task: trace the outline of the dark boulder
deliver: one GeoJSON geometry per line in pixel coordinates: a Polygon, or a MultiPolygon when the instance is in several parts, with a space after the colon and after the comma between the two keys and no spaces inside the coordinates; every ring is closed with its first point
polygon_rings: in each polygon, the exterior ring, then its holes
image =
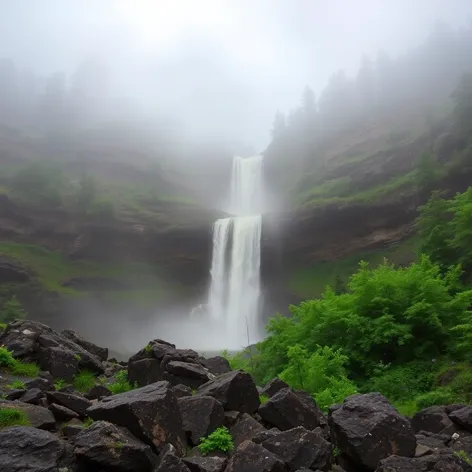
{"type": "Polygon", "coordinates": [[[79,466],[85,471],[94,469],[121,472],[132,472],[137,471],[148,472],[152,472],[157,462],[157,457],[152,451],[150,446],[145,444],[130,434],[126,428],[120,427],[104,421],[100,421],[93,424],[79,433],[76,437],[74,450],[79,466]]]}
{"type": "Polygon", "coordinates": [[[321,411],[316,407],[314,403],[310,405],[303,399],[289,389],[282,389],[273,396],[264,404],[260,407],[258,411],[265,423],[278,428],[282,431],[288,430],[300,426],[310,430],[314,429],[320,425],[320,421],[323,415],[321,411]]]}
{"type": "Polygon", "coordinates": [[[437,453],[417,458],[409,458],[396,455],[392,455],[382,460],[375,472],[472,472],[472,466],[471,466],[454,454],[439,454],[437,453]]]}
{"type": "Polygon", "coordinates": [[[289,387],[285,382],[278,378],[274,378],[268,382],[266,386],[262,388],[261,393],[263,395],[267,395],[265,396],[271,397],[281,390],[289,387]]]}
{"type": "Polygon", "coordinates": [[[49,407],[49,409],[52,413],[57,421],[63,422],[64,421],[69,421],[73,419],[78,419],[79,415],[74,411],[64,406],[53,403],[49,407]]]}
{"type": "Polygon", "coordinates": [[[44,392],[55,389],[54,388],[52,377],[51,378],[51,379],[43,377],[38,377],[36,378],[25,382],[25,385],[26,389],[32,389],[36,388],[44,392]]]}
{"type": "Polygon", "coordinates": [[[180,458],[175,448],[172,445],[168,444],[163,447],[163,449],[159,455],[158,462],[158,466],[154,472],[190,472],[190,470],[183,462],[180,458]]]}
{"type": "Polygon", "coordinates": [[[137,383],[141,387],[154,383],[158,381],[163,380],[163,376],[164,372],[160,365],[159,361],[155,359],[143,359],[131,362],[130,361],[128,368],[128,376],[129,380],[132,384],[137,383]]]}
{"type": "Polygon", "coordinates": [[[470,432],[472,432],[472,406],[465,406],[462,408],[456,409],[449,414],[449,418],[456,424],[470,432]]]}
{"type": "Polygon", "coordinates": [[[407,457],[413,457],[416,449],[416,440],[413,429],[407,419],[399,414],[379,392],[362,395],[354,395],[347,398],[341,408],[336,409],[330,416],[329,421],[333,442],[353,463],[368,470],[374,471],[382,459],[394,454],[407,457]]]}
{"type": "Polygon", "coordinates": [[[85,398],[89,400],[100,399],[112,395],[112,393],[106,386],[102,385],[96,385],[91,388],[87,394],[85,394],[85,398]]]}
{"type": "Polygon", "coordinates": [[[252,440],[255,436],[267,430],[263,426],[248,414],[244,413],[237,422],[230,430],[230,432],[233,438],[234,447],[238,447],[242,443],[247,440],[252,440]]]}
{"type": "Polygon", "coordinates": [[[175,345],[159,339],[150,343],[152,352],[152,356],[157,360],[162,361],[165,356],[169,354],[174,354],[176,351],[176,347],[175,345]]]}
{"type": "Polygon", "coordinates": [[[56,391],[58,392],[48,392],[47,395],[48,401],[51,403],[55,403],[63,406],[77,413],[81,417],[86,417],[86,410],[93,404],[84,397],[76,393],[75,394],[62,392],[56,391]]]}
{"type": "Polygon", "coordinates": [[[108,357],[108,349],[100,347],[86,340],[75,331],[73,330],[65,330],[60,333],[84,349],[95,356],[101,361],[106,361],[108,357]]]}
{"type": "Polygon", "coordinates": [[[225,411],[225,426],[228,428],[232,428],[236,423],[241,416],[241,412],[237,411],[225,411]]]}
{"type": "Polygon", "coordinates": [[[187,363],[195,364],[199,365],[198,358],[199,357],[197,352],[189,349],[185,350],[177,349],[173,351],[168,351],[168,353],[162,358],[161,363],[161,367],[166,368],[168,363],[175,361],[187,363]]]}
{"type": "Polygon", "coordinates": [[[421,431],[415,435],[417,441],[417,445],[421,445],[429,448],[433,450],[438,450],[446,448],[448,442],[450,438],[447,437],[447,436],[429,432],[427,431],[421,431]]]}
{"type": "Polygon", "coordinates": [[[36,388],[34,388],[27,390],[19,399],[19,401],[35,405],[39,405],[40,401],[44,394],[40,389],[36,388]]]}
{"type": "Polygon", "coordinates": [[[451,426],[452,422],[446,413],[444,406],[431,406],[416,413],[412,418],[411,423],[415,431],[418,432],[422,430],[434,433],[440,433],[445,428],[451,426]]]}
{"type": "Polygon", "coordinates": [[[8,392],[4,394],[4,399],[12,401],[17,400],[23,396],[26,392],[26,389],[11,389],[13,390],[8,390],[8,392]]]}
{"type": "Polygon", "coordinates": [[[453,440],[450,445],[451,449],[457,452],[464,451],[468,456],[472,458],[472,436],[463,436],[459,435],[458,439],[453,440]]]}
{"type": "Polygon", "coordinates": [[[53,414],[47,409],[40,406],[25,403],[17,401],[0,400],[0,408],[8,408],[21,411],[25,413],[31,426],[35,428],[46,430],[52,430],[55,428],[56,424],[53,414]]]}
{"type": "Polygon", "coordinates": [[[3,472],[55,472],[72,470],[73,458],[72,447],[60,439],[52,433],[31,427],[13,427],[0,430],[0,470],[3,472]]]}
{"type": "Polygon", "coordinates": [[[68,382],[72,381],[74,377],[77,373],[79,368],[79,362],[77,356],[69,350],[61,347],[50,347],[46,348],[41,348],[38,353],[38,363],[42,369],[47,369],[53,376],[55,378],[64,380],[68,382]]]}
{"type": "Polygon", "coordinates": [[[193,395],[192,394],[192,389],[185,385],[179,384],[178,385],[174,385],[171,389],[178,399],[179,398],[185,397],[193,395]]]}
{"type": "Polygon", "coordinates": [[[99,402],[88,409],[86,414],[94,420],[104,420],[120,426],[127,427],[131,433],[159,451],[167,443],[172,444],[180,455],[184,452],[186,443],[183,431],[181,416],[177,399],[173,393],[168,382],[161,381],[142,388],[104,398],[99,402]]]}
{"type": "Polygon", "coordinates": [[[198,388],[197,395],[202,396],[212,396],[222,403],[225,410],[236,410],[245,413],[254,413],[258,408],[260,404],[259,396],[256,387],[252,378],[248,373],[241,371],[233,371],[222,375],[210,381],[198,388]]]}
{"type": "Polygon", "coordinates": [[[265,441],[278,435],[281,431],[277,428],[272,428],[268,430],[266,429],[265,429],[252,438],[252,441],[256,443],[257,444],[261,444],[265,441]]]}
{"type": "Polygon", "coordinates": [[[201,438],[210,434],[224,424],[224,411],[221,403],[216,400],[212,397],[188,396],[190,397],[183,397],[178,399],[179,408],[181,413],[183,428],[186,434],[190,444],[194,446],[199,444],[201,438]]]}
{"type": "Polygon", "coordinates": [[[256,444],[251,441],[245,441],[236,449],[225,470],[225,472],[286,472],[286,467],[283,461],[267,450],[260,445],[256,444]]]}
{"type": "Polygon", "coordinates": [[[207,359],[200,358],[201,364],[211,373],[215,375],[219,375],[227,373],[231,371],[231,368],[228,360],[223,357],[219,356],[215,356],[207,359]]]}
{"type": "Polygon", "coordinates": [[[196,456],[192,457],[186,457],[182,459],[183,463],[189,468],[190,472],[222,472],[225,468],[227,461],[227,459],[220,457],[199,457],[196,456]]]}
{"type": "Polygon", "coordinates": [[[75,439],[78,435],[80,433],[84,430],[84,426],[71,423],[72,424],[67,424],[62,427],[61,431],[64,437],[71,440],[75,440],[75,439]]]}
{"type": "Polygon", "coordinates": [[[31,279],[32,275],[27,269],[16,261],[8,258],[2,255],[0,258],[0,285],[2,284],[23,283],[27,282],[31,279]]]}
{"type": "Polygon", "coordinates": [[[274,454],[285,462],[291,471],[295,471],[300,468],[304,467],[316,470],[327,471],[331,469],[332,455],[332,446],[320,435],[307,430],[301,426],[293,429],[283,432],[263,442],[262,446],[274,454]]]}
{"type": "Polygon", "coordinates": [[[170,361],[166,366],[166,371],[164,374],[163,378],[168,381],[173,385],[183,384],[193,389],[197,388],[210,380],[209,375],[201,365],[186,362],[174,361],[170,361]]]}

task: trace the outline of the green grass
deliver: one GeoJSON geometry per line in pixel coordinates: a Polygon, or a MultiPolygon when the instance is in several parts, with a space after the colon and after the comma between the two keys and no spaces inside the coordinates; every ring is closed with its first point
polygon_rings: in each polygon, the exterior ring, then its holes
{"type": "Polygon", "coordinates": [[[30,422],[27,416],[24,412],[14,408],[4,407],[6,408],[0,408],[0,429],[12,426],[29,426],[30,422]]]}
{"type": "Polygon", "coordinates": [[[270,396],[266,395],[263,394],[259,396],[259,398],[261,405],[266,403],[269,399],[269,397],[270,396]]]}
{"type": "Polygon", "coordinates": [[[0,331],[4,331],[6,329],[7,325],[6,323],[0,323],[0,331]]]}
{"type": "Polygon", "coordinates": [[[11,384],[7,385],[7,388],[14,390],[22,390],[26,388],[25,383],[26,382],[17,379],[12,381],[11,384]]]}
{"type": "Polygon", "coordinates": [[[292,292],[298,296],[304,298],[309,298],[318,297],[324,290],[327,284],[334,287],[337,275],[344,282],[358,269],[358,265],[361,260],[368,262],[373,266],[375,266],[382,262],[385,257],[395,264],[403,264],[411,262],[415,259],[415,253],[419,241],[415,238],[412,238],[388,248],[360,254],[351,255],[342,259],[326,262],[320,262],[308,267],[297,269],[291,275],[288,281],[288,285],[292,292]]]}
{"type": "Polygon", "coordinates": [[[55,390],[60,390],[66,386],[67,384],[67,382],[66,381],[62,379],[59,379],[54,382],[54,386],[55,390]]]}
{"type": "Polygon", "coordinates": [[[461,451],[454,451],[455,455],[465,461],[467,464],[472,465],[472,458],[463,450],[459,450],[461,451]]]}
{"type": "Polygon", "coordinates": [[[83,423],[84,428],[88,428],[89,427],[94,423],[94,420],[89,417],[86,417],[83,423]]]}
{"type": "Polygon", "coordinates": [[[78,373],[74,378],[72,384],[75,390],[84,393],[88,392],[97,382],[97,377],[95,373],[85,370],[78,373]]]}
{"type": "Polygon", "coordinates": [[[40,367],[35,364],[31,363],[24,363],[19,361],[15,359],[10,351],[4,347],[0,345],[0,368],[4,368],[11,372],[12,374],[20,376],[29,377],[37,377],[40,371],[40,367]]]}
{"type": "Polygon", "coordinates": [[[108,385],[108,389],[113,393],[111,394],[117,394],[127,392],[139,387],[136,385],[138,384],[133,385],[129,382],[128,378],[128,374],[126,370],[121,370],[115,374],[115,378],[114,382],[108,385]]]}

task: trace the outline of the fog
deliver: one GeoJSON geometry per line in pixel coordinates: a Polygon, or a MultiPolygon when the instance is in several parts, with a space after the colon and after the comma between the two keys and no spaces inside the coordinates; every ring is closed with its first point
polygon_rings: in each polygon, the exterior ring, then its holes
{"type": "MultiPolygon", "coordinates": [[[[56,77],[56,86],[73,86],[80,78],[80,67],[88,77],[93,99],[86,105],[101,117],[132,120],[144,119],[166,124],[166,129],[175,127],[189,141],[221,141],[236,142],[262,151],[269,142],[271,122],[277,109],[287,111],[296,106],[304,86],[309,84],[318,96],[333,72],[342,69],[349,75],[357,72],[363,55],[374,57],[383,50],[394,56],[414,48],[424,40],[436,22],[443,21],[455,27],[464,26],[470,21],[472,6],[469,0],[361,1],[275,0],[194,1],[190,0],[101,0],[25,0],[14,2],[3,0],[0,7],[0,58],[12,59],[18,72],[34,74],[36,78],[56,77]],[[98,93],[104,103],[97,104],[98,93]]],[[[45,85],[40,81],[35,84],[40,88],[45,85]]]]}

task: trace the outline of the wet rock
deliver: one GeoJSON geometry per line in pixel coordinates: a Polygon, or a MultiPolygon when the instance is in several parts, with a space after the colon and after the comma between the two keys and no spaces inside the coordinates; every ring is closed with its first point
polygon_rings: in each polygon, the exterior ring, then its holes
{"type": "Polygon", "coordinates": [[[382,460],[379,467],[376,470],[376,472],[459,472],[472,472],[472,466],[468,465],[465,461],[452,454],[435,454],[433,455],[427,455],[417,458],[410,458],[394,455],[382,460]]]}
{"type": "Polygon", "coordinates": [[[108,349],[100,347],[86,340],[75,331],[73,330],[65,330],[60,333],[84,349],[95,356],[101,361],[106,361],[108,357],[108,349]]]}
{"type": "Polygon", "coordinates": [[[167,444],[163,449],[159,456],[158,461],[158,466],[155,472],[190,472],[190,469],[183,462],[180,458],[175,448],[171,445],[167,444]]]}
{"type": "Polygon", "coordinates": [[[74,353],[61,347],[47,347],[39,350],[38,357],[38,361],[41,368],[50,371],[54,378],[64,380],[68,382],[72,381],[74,377],[77,373],[79,368],[79,361],[74,353]]]}
{"type": "Polygon", "coordinates": [[[456,424],[470,432],[472,432],[472,406],[465,406],[462,408],[456,409],[449,414],[449,418],[456,424]]]}
{"type": "Polygon", "coordinates": [[[184,452],[186,443],[183,432],[181,416],[177,399],[171,390],[169,382],[161,381],[138,389],[104,398],[99,402],[87,409],[86,414],[94,420],[104,420],[120,426],[127,427],[133,435],[150,445],[158,451],[167,443],[172,444],[180,455],[184,452]]]}
{"type": "Polygon", "coordinates": [[[450,445],[451,449],[457,452],[464,451],[468,456],[472,458],[472,436],[463,436],[459,435],[459,437],[453,441],[452,440],[450,445]]]}
{"type": "Polygon", "coordinates": [[[94,385],[85,396],[88,400],[100,399],[104,397],[110,396],[113,394],[112,393],[108,388],[103,385],[94,385]]]}
{"type": "Polygon", "coordinates": [[[219,356],[215,356],[207,359],[200,359],[201,364],[211,373],[215,375],[219,375],[227,373],[231,371],[231,368],[228,360],[223,357],[219,356]]]}
{"type": "Polygon", "coordinates": [[[31,427],[13,427],[0,430],[0,471],[5,472],[50,472],[67,471],[72,470],[73,458],[72,447],[65,442],[61,440],[52,433],[31,427]]]}
{"type": "Polygon", "coordinates": [[[203,397],[192,396],[188,397],[179,398],[178,402],[182,418],[183,429],[191,445],[196,445],[200,443],[200,438],[207,436],[224,424],[224,411],[221,403],[216,400],[212,397],[203,397]]]}
{"type": "Polygon", "coordinates": [[[288,430],[298,426],[302,426],[309,430],[314,429],[320,425],[320,420],[323,416],[321,411],[313,404],[309,404],[303,399],[289,389],[282,389],[273,396],[264,404],[260,407],[258,411],[265,423],[276,427],[282,431],[288,430]]]}
{"type": "Polygon", "coordinates": [[[353,463],[368,470],[374,471],[379,464],[381,460],[395,453],[400,456],[413,457],[416,449],[416,440],[413,429],[407,419],[399,414],[380,393],[372,393],[363,395],[354,395],[347,398],[341,407],[335,410],[329,418],[333,442],[353,463]]]}
{"type": "Polygon", "coordinates": [[[185,397],[193,395],[192,394],[192,389],[185,385],[180,384],[173,386],[171,389],[178,399],[179,398],[185,397]]]}
{"type": "Polygon", "coordinates": [[[28,418],[31,427],[47,430],[51,430],[55,428],[56,423],[53,414],[47,409],[40,406],[33,405],[25,403],[18,401],[14,401],[0,400],[0,408],[9,408],[19,410],[25,413],[28,418]]]}
{"type": "Polygon", "coordinates": [[[9,324],[4,332],[0,336],[0,344],[6,347],[12,353],[15,358],[22,359],[29,362],[37,361],[37,355],[38,345],[37,341],[41,332],[46,331],[53,331],[48,327],[41,323],[29,320],[15,320],[9,324]]]}
{"type": "Polygon", "coordinates": [[[36,388],[44,392],[55,389],[54,388],[53,381],[52,382],[52,377],[51,375],[51,379],[42,377],[39,377],[25,382],[25,385],[26,389],[34,389],[36,388]]]}
{"type": "Polygon", "coordinates": [[[220,457],[186,457],[181,460],[188,468],[192,472],[222,472],[225,468],[227,461],[227,459],[220,457]]]}
{"type": "Polygon", "coordinates": [[[86,470],[90,470],[94,468],[119,472],[132,472],[137,471],[148,472],[152,472],[157,462],[157,457],[152,451],[150,446],[145,444],[130,434],[126,428],[120,427],[104,421],[100,421],[93,424],[88,428],[83,430],[76,436],[74,450],[79,466],[86,470]]]}
{"type": "Polygon", "coordinates": [[[285,462],[291,471],[295,471],[300,468],[304,467],[316,470],[327,471],[331,469],[332,453],[332,446],[320,435],[307,430],[301,426],[293,429],[286,431],[266,440],[262,444],[263,447],[270,451],[285,462]]]}
{"type": "Polygon", "coordinates": [[[49,409],[52,413],[57,421],[68,421],[74,419],[78,419],[79,415],[74,411],[61,405],[59,405],[54,403],[49,406],[49,409]]]}
{"type": "Polygon", "coordinates": [[[260,402],[258,393],[252,377],[248,374],[242,371],[233,371],[222,375],[210,381],[198,388],[196,395],[203,396],[212,396],[222,403],[224,409],[228,411],[235,410],[245,413],[254,413],[258,409],[260,402]]]}
{"type": "Polygon", "coordinates": [[[75,394],[62,392],[47,392],[47,398],[50,403],[55,403],[63,406],[77,413],[81,417],[86,417],[86,410],[93,404],[84,397],[76,393],[75,394]]]}
{"type": "Polygon", "coordinates": [[[168,380],[173,385],[181,384],[186,385],[191,388],[195,389],[207,382],[210,378],[208,374],[202,366],[190,363],[177,361],[170,361],[166,366],[166,371],[164,374],[164,380],[168,380]]]}
{"type": "Polygon", "coordinates": [[[272,428],[268,430],[266,429],[265,429],[252,438],[252,441],[257,444],[261,444],[265,441],[276,436],[282,432],[277,428],[272,428]]]}
{"type": "Polygon", "coordinates": [[[269,397],[271,397],[281,390],[289,387],[285,382],[278,378],[274,378],[268,382],[266,386],[262,388],[261,393],[262,395],[266,395],[269,397]]]}
{"type": "Polygon", "coordinates": [[[231,428],[230,432],[233,438],[234,447],[236,448],[242,443],[247,440],[252,440],[256,436],[266,430],[261,424],[254,419],[248,414],[244,413],[240,418],[236,424],[231,428]]]}
{"type": "Polygon", "coordinates": [[[447,442],[450,440],[447,436],[434,433],[431,433],[427,431],[421,431],[416,435],[417,445],[421,444],[422,445],[435,450],[446,448],[447,442]]]}
{"type": "Polygon", "coordinates": [[[68,424],[64,425],[61,431],[64,436],[65,437],[71,440],[75,440],[78,434],[84,430],[84,426],[83,425],[71,424],[68,424]]]}
{"type": "Polygon", "coordinates": [[[175,361],[176,362],[181,362],[194,364],[199,365],[198,358],[199,357],[197,352],[189,349],[185,350],[177,349],[173,351],[168,351],[168,353],[163,357],[161,361],[161,365],[163,368],[167,368],[167,365],[171,362],[175,361]]]}
{"type": "Polygon", "coordinates": [[[17,400],[23,396],[26,392],[26,389],[11,389],[13,390],[9,390],[5,395],[5,399],[8,400],[12,401],[17,400]]]}
{"type": "Polygon", "coordinates": [[[241,413],[238,411],[225,411],[224,416],[225,414],[225,423],[224,423],[227,428],[232,428],[236,423],[241,416],[241,413]]]}
{"type": "Polygon", "coordinates": [[[411,423],[415,431],[418,432],[422,430],[434,433],[439,433],[445,428],[451,426],[452,422],[446,413],[444,406],[432,406],[420,411],[413,416],[411,423]]]}
{"type": "Polygon", "coordinates": [[[43,394],[43,393],[40,389],[36,388],[33,388],[28,390],[18,399],[21,401],[25,403],[33,404],[34,405],[38,405],[41,398],[42,398],[43,394]]]}
{"type": "Polygon", "coordinates": [[[164,372],[160,365],[159,361],[155,359],[143,359],[135,361],[129,363],[128,372],[128,376],[129,380],[132,384],[136,383],[141,387],[151,384],[158,381],[163,380],[163,376],[164,372]]]}
{"type": "Polygon", "coordinates": [[[250,441],[245,441],[238,447],[229,462],[224,472],[286,472],[286,467],[284,463],[272,453],[261,446],[250,441]]]}

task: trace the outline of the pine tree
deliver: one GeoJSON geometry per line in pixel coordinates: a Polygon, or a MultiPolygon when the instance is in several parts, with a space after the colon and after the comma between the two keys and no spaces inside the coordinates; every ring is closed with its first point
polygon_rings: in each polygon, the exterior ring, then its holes
{"type": "Polygon", "coordinates": [[[26,313],[23,308],[21,304],[14,295],[11,299],[4,303],[3,309],[0,312],[0,318],[1,322],[5,323],[9,323],[16,319],[22,319],[26,318],[26,313]]]}

